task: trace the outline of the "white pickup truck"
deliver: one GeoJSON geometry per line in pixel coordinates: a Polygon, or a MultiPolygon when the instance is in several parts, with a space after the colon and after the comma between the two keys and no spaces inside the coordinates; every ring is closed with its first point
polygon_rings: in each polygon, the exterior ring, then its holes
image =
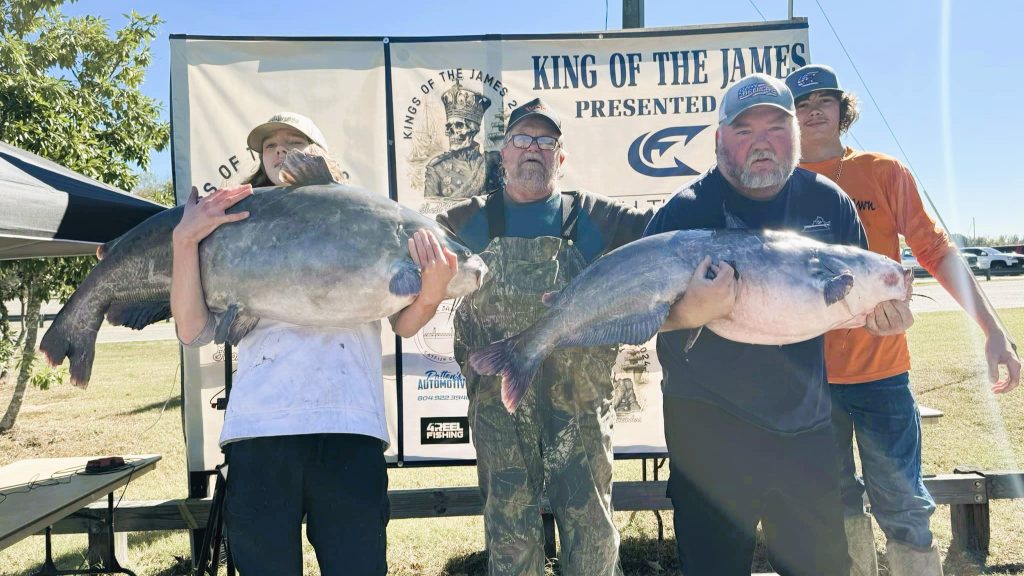
{"type": "Polygon", "coordinates": [[[1005,253],[991,247],[968,247],[961,250],[966,255],[973,255],[977,257],[977,268],[980,270],[1003,271],[1001,272],[1020,271],[1022,268],[1022,263],[1023,259],[1017,255],[1005,253]]]}
{"type": "MultiPolygon", "coordinates": [[[[901,251],[901,262],[904,269],[912,271],[915,276],[927,276],[928,272],[920,264],[910,248],[904,247],[901,251]]],[[[966,263],[973,272],[977,272],[988,269],[982,269],[979,265],[979,258],[972,254],[964,252],[962,255],[966,263]]]]}

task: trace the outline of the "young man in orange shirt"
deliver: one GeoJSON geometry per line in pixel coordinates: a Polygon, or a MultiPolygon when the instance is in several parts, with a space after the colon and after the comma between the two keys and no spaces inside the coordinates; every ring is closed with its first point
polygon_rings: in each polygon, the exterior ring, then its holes
{"type": "MultiPolygon", "coordinates": [[[[876,575],[877,569],[870,517],[864,514],[862,497],[866,487],[874,517],[887,537],[887,554],[892,575],[932,576],[943,573],[928,521],[936,505],[922,482],[920,417],[909,384],[910,357],[904,332],[876,337],[862,329],[834,331],[826,335],[826,365],[833,403],[832,417],[841,461],[840,478],[849,548],[852,562],[851,575],[876,575]],[[854,429],[861,458],[863,481],[855,476],[852,441],[854,429]]],[[[812,65],[793,71],[785,81],[794,95],[801,135],[802,155],[800,166],[834,180],[855,202],[872,250],[899,261],[901,234],[920,262],[976,321],[986,335],[985,353],[995,393],[1008,392],[1019,384],[1020,363],[1015,346],[1000,325],[952,242],[925,211],[912,174],[896,159],[880,153],[860,151],[842,145],[840,138],[859,117],[857,98],[841,89],[836,73],[828,66],[812,65]],[[999,378],[999,366],[1006,366],[1006,378],[999,378]]]]}

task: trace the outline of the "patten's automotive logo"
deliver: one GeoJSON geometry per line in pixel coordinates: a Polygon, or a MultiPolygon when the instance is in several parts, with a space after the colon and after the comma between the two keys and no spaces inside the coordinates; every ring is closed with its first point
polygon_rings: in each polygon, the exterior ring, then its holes
{"type": "Polygon", "coordinates": [[[654,152],[658,152],[658,161],[662,160],[670,149],[681,142],[684,147],[696,136],[708,127],[708,125],[699,126],[679,126],[666,128],[652,133],[646,133],[636,138],[630,146],[628,153],[628,163],[637,172],[644,175],[654,177],[668,177],[697,175],[700,173],[677,158],[672,156],[673,165],[661,166],[655,164],[654,152]],[[686,137],[682,141],[679,137],[686,137]]]}
{"type": "Polygon", "coordinates": [[[470,443],[469,434],[468,417],[432,417],[430,418],[421,418],[421,444],[425,445],[432,444],[466,444],[470,443]]]}

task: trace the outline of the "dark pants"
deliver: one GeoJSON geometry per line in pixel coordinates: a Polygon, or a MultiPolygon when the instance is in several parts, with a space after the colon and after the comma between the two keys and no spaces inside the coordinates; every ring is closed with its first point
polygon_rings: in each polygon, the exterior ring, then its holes
{"type": "Polygon", "coordinates": [[[386,528],[390,511],[387,493],[387,473],[381,440],[367,436],[346,434],[317,434],[247,439],[229,444],[229,465],[225,507],[225,519],[229,545],[234,561],[242,576],[301,576],[302,570],[301,520],[306,517],[308,539],[313,546],[323,576],[386,574],[386,528]]]}
{"type": "Polygon", "coordinates": [[[675,509],[674,523],[681,566],[687,576],[749,576],[755,544],[756,526],[761,522],[773,568],[781,575],[846,576],[850,570],[837,479],[835,447],[830,427],[790,436],[772,433],[733,416],[709,404],[667,396],[664,400],[665,431],[670,457],[669,495],[675,509]]]}

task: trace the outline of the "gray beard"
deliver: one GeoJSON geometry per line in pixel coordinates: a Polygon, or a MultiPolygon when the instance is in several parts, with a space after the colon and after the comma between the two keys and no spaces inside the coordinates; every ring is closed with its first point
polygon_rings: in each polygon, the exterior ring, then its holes
{"type": "Polygon", "coordinates": [[[534,195],[549,191],[554,187],[555,179],[553,173],[549,173],[542,165],[537,166],[529,165],[517,167],[512,175],[509,176],[508,181],[517,188],[534,195]]]}
{"type": "Polygon", "coordinates": [[[734,179],[738,181],[745,187],[751,189],[759,189],[781,187],[792,174],[797,164],[796,160],[799,156],[799,143],[797,143],[792,156],[788,162],[780,162],[775,154],[767,151],[750,153],[742,166],[738,166],[732,162],[730,157],[723,147],[719,147],[717,158],[719,166],[734,179]],[[777,162],[776,168],[766,173],[756,173],[750,170],[750,166],[754,161],[767,158],[777,162]]]}

